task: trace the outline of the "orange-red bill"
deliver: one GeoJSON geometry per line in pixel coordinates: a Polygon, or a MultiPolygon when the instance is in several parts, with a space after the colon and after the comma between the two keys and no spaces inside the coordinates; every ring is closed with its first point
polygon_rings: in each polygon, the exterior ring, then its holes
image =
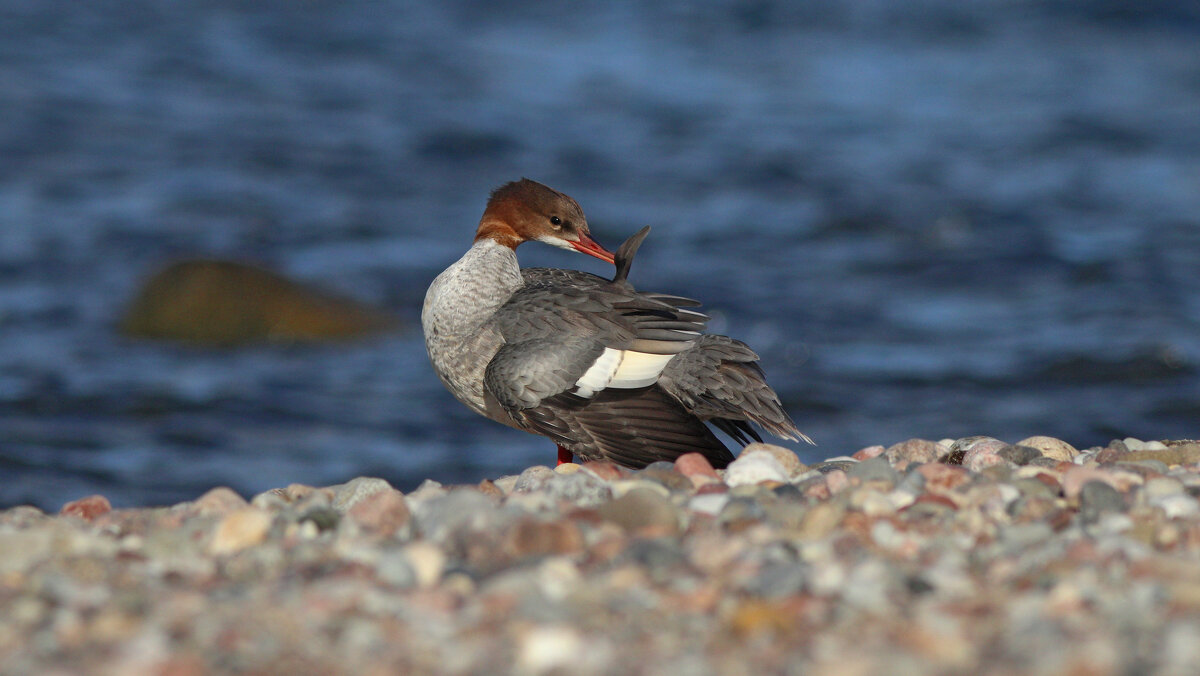
{"type": "Polygon", "coordinates": [[[580,233],[579,237],[579,241],[568,243],[577,251],[587,254],[605,261],[611,264],[615,264],[615,258],[614,254],[606,249],[586,234],[580,233]]]}

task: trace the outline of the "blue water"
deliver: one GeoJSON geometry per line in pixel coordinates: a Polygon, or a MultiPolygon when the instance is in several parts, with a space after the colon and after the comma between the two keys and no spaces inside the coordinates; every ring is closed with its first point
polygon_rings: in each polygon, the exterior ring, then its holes
{"type": "MultiPolygon", "coordinates": [[[[655,226],[631,276],[639,287],[704,299],[716,329],[751,342],[800,427],[820,443],[811,460],[914,437],[1054,435],[1086,448],[1116,437],[1200,437],[1200,12],[1192,4],[927,0],[794,3],[772,0],[695,3],[585,2],[559,6],[478,2],[31,2],[0,1],[0,506],[29,502],[50,510],[85,494],[104,493],[118,506],[169,504],[226,484],[247,495],[293,482],[325,485],[368,473],[408,490],[425,478],[470,483],[554,459],[552,444],[475,417],[443,391],[426,362],[417,317],[427,282],[466,248],[489,188],[528,175],[577,197],[598,240],[612,247],[645,223],[655,226]],[[170,261],[189,255],[259,261],[292,276],[394,310],[407,324],[398,334],[350,344],[203,350],[122,339],[113,328],[141,280],[170,261]]],[[[600,262],[533,245],[521,248],[523,262],[604,271],[600,262]]]]}

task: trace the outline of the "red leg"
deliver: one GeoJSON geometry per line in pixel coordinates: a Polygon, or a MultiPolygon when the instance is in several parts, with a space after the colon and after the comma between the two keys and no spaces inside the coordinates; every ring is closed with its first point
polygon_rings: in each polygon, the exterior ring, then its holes
{"type": "Polygon", "coordinates": [[[557,446],[558,452],[558,458],[557,465],[561,465],[565,463],[570,463],[574,461],[573,454],[571,451],[559,445],[557,446]]]}

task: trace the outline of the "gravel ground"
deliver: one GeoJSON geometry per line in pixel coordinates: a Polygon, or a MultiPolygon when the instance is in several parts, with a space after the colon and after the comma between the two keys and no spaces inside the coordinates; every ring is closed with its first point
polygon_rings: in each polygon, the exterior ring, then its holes
{"type": "Polygon", "coordinates": [[[806,466],[787,448],[753,444],[726,471],[715,471],[696,453],[635,472],[602,463],[535,468],[473,486],[443,486],[431,481],[405,496],[380,479],[362,478],[327,489],[293,485],[246,499],[223,487],[172,507],[113,510],[103,496],[82,497],[53,516],[27,506],[0,511],[0,674],[412,673],[633,674],[1189,674],[1200,659],[1200,442],[1124,440],[1080,452],[1060,440],[1037,436],[1012,445],[986,436],[952,440],[912,440],[806,466]]]}

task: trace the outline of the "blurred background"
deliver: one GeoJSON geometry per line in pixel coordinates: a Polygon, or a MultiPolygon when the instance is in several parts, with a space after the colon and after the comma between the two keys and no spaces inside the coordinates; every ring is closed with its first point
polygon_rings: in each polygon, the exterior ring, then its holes
{"type": "MultiPolygon", "coordinates": [[[[102,492],[117,506],[172,504],[225,484],[246,495],[293,482],[325,485],[374,474],[407,491],[424,479],[469,483],[555,460],[553,444],[476,417],[444,391],[427,363],[418,320],[427,283],[466,249],[491,187],[525,175],[580,200],[597,239],[612,248],[642,225],[654,226],[631,275],[638,287],[700,298],[713,318],[711,328],[750,342],[796,421],[820,446],[795,448],[810,461],[909,438],[1057,436],[1083,448],[1127,436],[1149,439],[1196,437],[1200,423],[1200,14],[1195,3],[1001,0],[632,2],[608,0],[549,6],[533,2],[73,2],[4,0],[0,10],[0,507],[28,503],[55,510],[67,500],[102,492]],[[193,336],[185,343],[136,336],[171,332],[138,311],[208,325],[226,302],[253,316],[244,335],[193,336]],[[334,332],[303,328],[349,316],[366,329],[354,340],[312,340],[334,332]],[[277,301],[322,315],[273,334],[277,301]],[[144,286],[167,266],[190,258],[251,263],[257,268],[185,263],[144,286]]],[[[521,249],[522,263],[605,271],[601,262],[532,244],[521,249]]]]}

